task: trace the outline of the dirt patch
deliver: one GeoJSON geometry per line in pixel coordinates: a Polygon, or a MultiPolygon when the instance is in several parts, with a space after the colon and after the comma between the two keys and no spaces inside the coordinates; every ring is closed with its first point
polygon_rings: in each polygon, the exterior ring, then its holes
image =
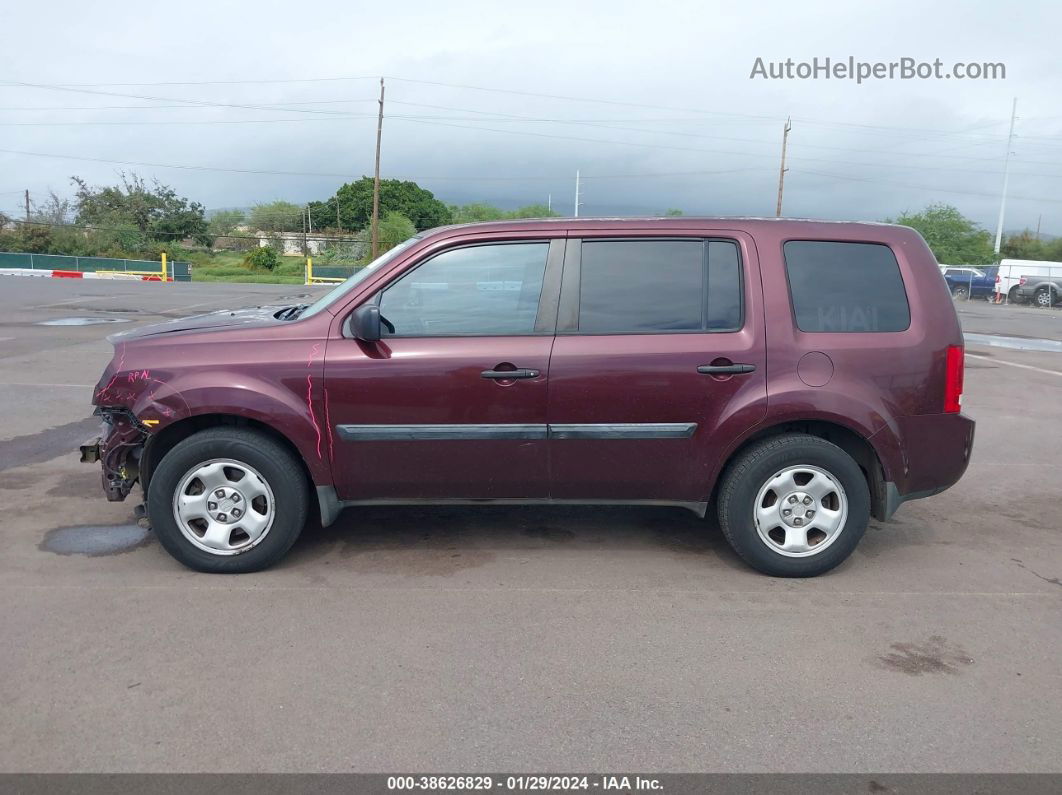
{"type": "Polygon", "coordinates": [[[973,664],[974,660],[961,648],[948,643],[943,636],[932,636],[924,643],[894,643],[890,645],[891,652],[876,658],[876,663],[887,670],[914,676],[920,676],[924,674],[959,674],[964,666],[973,664]]]}

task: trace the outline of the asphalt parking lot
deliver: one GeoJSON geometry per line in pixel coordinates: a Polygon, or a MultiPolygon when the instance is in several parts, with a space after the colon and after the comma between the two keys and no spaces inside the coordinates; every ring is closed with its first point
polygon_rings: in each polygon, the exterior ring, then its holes
{"type": "Polygon", "coordinates": [[[889,523],[874,523],[852,558],[828,576],[806,581],[775,580],[755,573],[733,556],[716,527],[676,508],[376,508],[347,513],[331,528],[308,530],[280,567],[239,578],[202,575],[184,569],[133,523],[134,500],[108,504],[99,489],[99,468],[77,463],[76,446],[94,431],[89,393],[111,353],[105,335],[138,323],[233,306],[301,300],[311,288],[259,285],[116,283],[0,277],[0,772],[51,771],[862,771],[1062,772],[1062,479],[1058,475],[1062,352],[1000,347],[994,336],[1062,341],[1062,312],[964,302],[958,306],[966,332],[989,336],[968,344],[965,411],[979,421],[973,462],[962,483],[939,497],[907,504],[889,523]],[[90,316],[127,321],[88,326],[38,325],[39,321],[90,316]]]}

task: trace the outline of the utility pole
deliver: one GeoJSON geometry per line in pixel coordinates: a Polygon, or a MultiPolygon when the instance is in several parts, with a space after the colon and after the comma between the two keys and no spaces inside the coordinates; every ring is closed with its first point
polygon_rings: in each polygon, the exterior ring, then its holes
{"type": "Polygon", "coordinates": [[[341,231],[340,210],[340,205],[338,192],[337,190],[336,201],[336,227],[337,231],[341,231]]]}
{"type": "Polygon", "coordinates": [[[783,137],[779,178],[776,208],[776,217],[781,217],[785,174],[787,170],[786,163],[786,157],[788,136],[791,129],[791,119],[788,117],[783,129],[783,137]]]}
{"type": "Polygon", "coordinates": [[[1042,214],[1038,215],[1038,219],[1036,233],[1036,238],[1039,242],[1041,235],[1041,230],[1042,214]]]}
{"type": "Polygon", "coordinates": [[[308,256],[307,222],[308,220],[308,208],[304,208],[302,215],[303,234],[302,237],[302,253],[304,257],[308,256]]]}
{"type": "Polygon", "coordinates": [[[30,201],[29,192],[27,188],[25,191],[25,220],[28,224],[30,220],[30,201]]]}
{"type": "Polygon", "coordinates": [[[1012,105],[1012,109],[1004,167],[1004,174],[1001,201],[994,244],[994,253],[999,254],[1001,246],[1008,186],[1009,178],[1009,162],[1011,154],[1016,114],[1016,108],[1017,98],[1015,97],[1012,105]]]}
{"type": "Polygon", "coordinates": [[[579,217],[579,210],[581,202],[580,199],[580,172],[578,169],[576,173],[575,186],[574,213],[574,217],[579,217]]]}
{"type": "Polygon", "coordinates": [[[379,221],[380,165],[383,115],[385,90],[383,77],[380,77],[380,90],[377,135],[376,140],[375,169],[371,231],[371,256],[374,261],[378,255],[379,243],[379,221]]]}
{"type": "Polygon", "coordinates": [[[552,207],[551,194],[548,194],[547,199],[547,215],[552,215],[552,207]]]}

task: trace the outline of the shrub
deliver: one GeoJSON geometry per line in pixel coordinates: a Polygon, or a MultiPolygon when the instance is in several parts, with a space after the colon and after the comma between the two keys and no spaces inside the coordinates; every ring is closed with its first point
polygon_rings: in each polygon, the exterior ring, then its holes
{"type": "Polygon", "coordinates": [[[272,271],[279,264],[280,260],[278,252],[270,246],[264,246],[256,249],[248,254],[244,259],[244,265],[255,270],[265,270],[272,271]]]}

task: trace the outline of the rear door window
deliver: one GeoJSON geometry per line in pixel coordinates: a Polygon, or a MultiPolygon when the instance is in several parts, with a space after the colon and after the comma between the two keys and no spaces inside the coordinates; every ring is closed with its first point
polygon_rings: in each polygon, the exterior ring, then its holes
{"type": "Polygon", "coordinates": [[[650,333],[735,330],[741,326],[741,284],[740,261],[734,241],[685,239],[681,240],[584,240],[581,246],[578,327],[580,333],[597,334],[620,333],[650,333]]]}
{"type": "Polygon", "coordinates": [[[887,245],[833,241],[787,241],[783,248],[787,275],[796,325],[803,332],[892,332],[906,330],[910,325],[910,310],[899,266],[893,252],[887,245]]]}

